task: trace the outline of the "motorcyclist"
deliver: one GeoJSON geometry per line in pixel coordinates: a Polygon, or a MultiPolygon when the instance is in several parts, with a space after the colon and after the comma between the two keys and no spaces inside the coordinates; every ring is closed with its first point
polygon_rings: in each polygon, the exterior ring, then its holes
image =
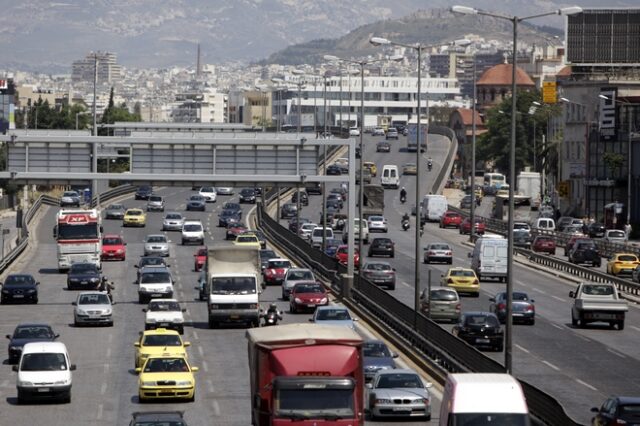
{"type": "Polygon", "coordinates": [[[112,297],[111,291],[115,289],[115,285],[111,282],[108,281],[107,277],[103,276],[98,285],[97,286],[97,291],[106,292],[109,297],[109,298],[113,300],[112,297]]]}
{"type": "Polygon", "coordinates": [[[282,316],[280,312],[281,311],[278,311],[276,303],[270,303],[269,307],[265,313],[263,315],[265,322],[269,315],[274,314],[275,316],[278,320],[282,320],[282,316]]]}
{"type": "Polygon", "coordinates": [[[402,222],[409,221],[410,219],[410,217],[408,213],[406,211],[402,217],[402,222]]]}
{"type": "Polygon", "coordinates": [[[427,162],[428,169],[431,170],[433,165],[433,162],[431,157],[428,157],[427,162]]]}
{"type": "Polygon", "coordinates": [[[405,188],[403,186],[402,189],[400,191],[400,199],[402,202],[406,201],[407,193],[405,188]]]}

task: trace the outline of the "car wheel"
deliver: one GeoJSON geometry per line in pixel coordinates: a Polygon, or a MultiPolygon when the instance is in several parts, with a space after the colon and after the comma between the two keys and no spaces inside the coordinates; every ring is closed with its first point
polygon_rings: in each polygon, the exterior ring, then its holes
{"type": "Polygon", "coordinates": [[[572,314],[572,318],[571,319],[572,326],[576,327],[577,325],[578,327],[578,320],[573,316],[573,312],[572,314]]]}
{"type": "Polygon", "coordinates": [[[531,319],[529,322],[529,325],[533,325],[531,326],[535,325],[535,319],[531,319]]]}
{"type": "Polygon", "coordinates": [[[36,298],[33,300],[33,304],[38,304],[38,298],[36,298]]]}
{"type": "Polygon", "coordinates": [[[18,389],[17,398],[17,403],[20,404],[24,404],[27,402],[27,398],[25,397],[24,393],[19,390],[18,389]]]}
{"type": "Polygon", "coordinates": [[[500,344],[495,348],[497,352],[502,352],[504,348],[503,347],[503,343],[500,344]]]}
{"type": "Polygon", "coordinates": [[[144,304],[145,301],[143,296],[141,295],[139,295],[138,302],[140,304],[144,304]]]}

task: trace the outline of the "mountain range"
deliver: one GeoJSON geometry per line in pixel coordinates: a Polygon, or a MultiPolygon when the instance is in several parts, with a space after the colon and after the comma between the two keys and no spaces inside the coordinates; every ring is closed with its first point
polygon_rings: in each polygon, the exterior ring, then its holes
{"type": "MultiPolygon", "coordinates": [[[[382,21],[390,28],[397,18],[415,16],[420,9],[447,9],[457,0],[394,0],[250,0],[91,0],[22,0],[3,3],[0,19],[0,69],[17,69],[68,73],[72,62],[85,56],[88,52],[98,50],[115,52],[121,65],[140,68],[183,66],[195,63],[197,42],[201,44],[202,60],[206,63],[219,63],[236,60],[258,61],[289,46],[312,41],[339,38],[362,26],[382,21]]],[[[459,0],[463,4],[498,13],[526,15],[549,11],[569,4],[553,0],[503,0],[498,4],[491,0],[459,0]]],[[[537,20],[536,24],[560,27],[563,21],[559,18],[537,20]]],[[[631,7],[634,1],[610,0],[607,7],[631,7]]],[[[578,3],[584,7],[600,6],[599,0],[583,0],[578,3]]],[[[462,24],[452,25],[463,31],[462,24]]]]}

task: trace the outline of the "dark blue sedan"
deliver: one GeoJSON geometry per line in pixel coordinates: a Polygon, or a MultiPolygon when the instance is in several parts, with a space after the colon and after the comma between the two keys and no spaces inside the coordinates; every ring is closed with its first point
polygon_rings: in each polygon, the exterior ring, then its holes
{"type": "Polygon", "coordinates": [[[7,334],[5,338],[9,339],[8,354],[8,359],[9,363],[13,364],[19,361],[24,345],[31,342],[49,342],[54,340],[59,337],[59,334],[54,333],[53,329],[48,324],[19,324],[11,335],[7,334]]]}
{"type": "Polygon", "coordinates": [[[26,274],[10,274],[6,279],[2,287],[0,299],[0,303],[4,304],[6,303],[15,302],[38,303],[38,286],[39,284],[32,275],[26,274]]]}

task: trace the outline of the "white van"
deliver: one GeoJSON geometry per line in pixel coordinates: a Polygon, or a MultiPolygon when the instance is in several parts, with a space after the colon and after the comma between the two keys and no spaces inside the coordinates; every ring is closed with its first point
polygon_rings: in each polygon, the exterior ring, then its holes
{"type": "Polygon", "coordinates": [[[448,375],[444,390],[439,417],[439,426],[483,424],[530,426],[529,412],[525,397],[520,383],[511,375],[498,373],[457,373],[448,375]]]}
{"type": "Polygon", "coordinates": [[[506,281],[507,271],[508,242],[506,239],[488,238],[481,237],[476,240],[475,246],[473,251],[470,255],[471,259],[471,267],[475,272],[479,280],[486,278],[497,278],[501,281],[506,281]]]}
{"type": "MultiPolygon", "coordinates": [[[[369,240],[369,234],[368,223],[366,219],[363,219],[362,224],[362,240],[364,244],[368,244],[369,240]]],[[[360,226],[360,222],[359,218],[354,218],[352,224],[353,222],[354,236],[354,241],[358,241],[361,237],[360,226]]],[[[343,230],[343,243],[346,244],[348,240],[348,234],[350,231],[350,224],[348,221],[343,230]]]]}
{"type": "Polygon", "coordinates": [[[318,226],[312,230],[310,240],[311,240],[311,244],[313,248],[322,248],[323,234],[326,240],[334,238],[334,233],[332,228],[330,227],[323,228],[322,226],[318,226]]]}
{"type": "Polygon", "coordinates": [[[429,194],[424,196],[422,202],[422,222],[427,222],[432,221],[439,222],[444,214],[448,209],[448,205],[446,197],[442,195],[429,194]]]}
{"type": "Polygon", "coordinates": [[[549,231],[555,231],[556,228],[554,219],[550,218],[537,218],[533,224],[532,228],[540,230],[549,231]]]}
{"type": "Polygon", "coordinates": [[[70,363],[68,352],[63,342],[31,342],[24,345],[19,364],[12,367],[17,373],[17,398],[19,404],[34,399],[49,399],[58,398],[65,403],[69,403],[71,399],[72,371],[76,369],[75,365],[70,363]]]}
{"type": "Polygon", "coordinates": [[[399,176],[398,167],[395,165],[384,165],[382,170],[381,179],[381,185],[386,188],[387,187],[398,189],[399,187],[399,176]]]}

